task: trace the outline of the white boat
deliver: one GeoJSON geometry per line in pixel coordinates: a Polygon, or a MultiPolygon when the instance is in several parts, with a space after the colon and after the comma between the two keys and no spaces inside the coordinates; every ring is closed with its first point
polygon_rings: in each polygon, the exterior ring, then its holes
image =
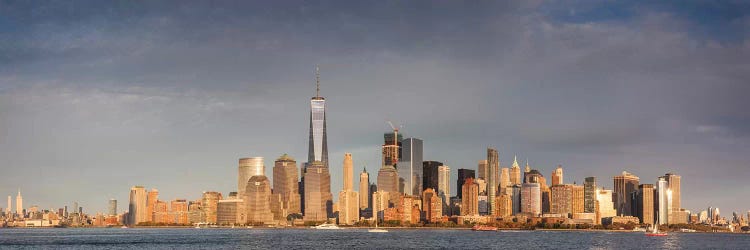
{"type": "Polygon", "coordinates": [[[657,213],[657,219],[655,225],[652,226],[652,231],[650,232],[645,233],[646,236],[655,237],[660,237],[667,236],[667,233],[665,232],[659,232],[660,219],[657,213]]]}
{"type": "Polygon", "coordinates": [[[384,229],[379,229],[378,226],[377,222],[377,218],[375,218],[375,228],[369,229],[368,232],[373,233],[385,233],[389,231],[384,229]]]}
{"type": "Polygon", "coordinates": [[[120,228],[125,229],[129,228],[125,225],[124,225],[120,228]]]}
{"type": "Polygon", "coordinates": [[[313,227],[315,229],[329,230],[333,230],[340,229],[337,225],[330,223],[326,223],[313,227]]]}

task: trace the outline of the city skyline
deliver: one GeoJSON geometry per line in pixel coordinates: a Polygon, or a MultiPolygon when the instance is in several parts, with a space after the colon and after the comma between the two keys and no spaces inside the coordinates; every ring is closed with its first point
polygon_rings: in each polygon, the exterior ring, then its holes
{"type": "MultiPolygon", "coordinates": [[[[372,183],[379,167],[382,134],[390,131],[386,121],[399,121],[405,137],[423,139],[424,161],[437,161],[451,167],[450,180],[457,180],[456,169],[476,169],[476,161],[486,158],[486,147],[498,148],[500,167],[509,167],[514,155],[532,160],[532,168],[550,174],[559,163],[565,167],[565,183],[582,182],[586,176],[597,176],[597,186],[613,189],[611,178],[624,170],[640,177],[640,184],[656,184],[658,177],[673,171],[684,178],[682,207],[693,210],[710,206],[737,212],[747,211],[743,190],[749,190],[746,173],[748,147],[745,104],[747,69],[739,67],[750,58],[744,31],[736,35],[708,31],[738,18],[729,10],[707,8],[709,15],[731,14],[715,23],[694,23],[690,12],[676,7],[644,11],[633,8],[613,21],[596,18],[596,6],[582,6],[573,16],[551,3],[535,6],[509,3],[480,7],[500,11],[487,13],[476,7],[457,6],[460,10],[475,11],[484,25],[467,30],[463,40],[429,44],[419,43],[462,33],[449,25],[423,25],[423,21],[440,21],[434,14],[398,15],[404,19],[399,34],[380,38],[345,28],[326,29],[332,22],[347,21],[369,26],[376,35],[389,29],[367,18],[333,17],[312,22],[311,26],[259,14],[267,23],[291,25],[291,30],[269,31],[259,24],[244,32],[241,28],[248,20],[224,8],[236,22],[221,30],[218,23],[196,25],[177,11],[160,10],[156,13],[140,13],[120,8],[109,14],[92,13],[92,9],[70,10],[82,17],[71,20],[53,14],[20,26],[11,34],[19,38],[0,51],[6,58],[0,71],[0,126],[3,130],[0,152],[9,175],[0,176],[0,193],[11,196],[21,187],[25,206],[57,207],[77,201],[89,211],[106,211],[110,197],[126,205],[130,186],[158,187],[163,197],[192,199],[209,190],[225,194],[236,189],[237,158],[263,156],[268,167],[279,154],[302,160],[307,149],[309,107],[305,103],[314,92],[313,64],[321,65],[321,95],[325,95],[332,194],[341,190],[343,152],[352,152],[355,174],[368,165],[372,183]],[[156,34],[137,28],[125,28],[124,33],[143,40],[122,39],[107,15],[128,16],[137,24],[155,24],[156,34]],[[325,34],[303,33],[311,44],[278,41],[308,28],[325,34]],[[199,33],[208,35],[204,40],[183,32],[182,28],[194,25],[199,33]],[[579,37],[570,44],[560,42],[569,32],[579,37]],[[722,181],[697,182],[707,176],[722,176],[722,181]],[[654,62],[659,70],[641,68],[643,61],[654,62]],[[247,43],[242,45],[218,38],[220,34],[247,43]],[[576,44],[601,43],[601,47],[578,48],[576,44]],[[218,66],[190,61],[206,57],[218,66]],[[327,36],[345,41],[326,46],[327,36]],[[187,38],[181,46],[172,46],[177,38],[187,38]],[[643,25],[645,29],[630,28],[631,23],[643,25]],[[270,59],[266,66],[255,58],[270,59]],[[167,59],[156,61],[152,52],[167,59]],[[461,46],[475,41],[476,48],[461,46]],[[48,38],[34,36],[42,31],[48,38]],[[609,58],[625,58],[614,63],[609,58]]],[[[389,9],[366,11],[364,6],[310,6],[311,10],[295,10],[306,19],[326,12],[327,7],[359,17],[383,16],[389,9]]],[[[0,10],[19,21],[28,18],[12,11],[25,6],[10,5],[0,10]]],[[[473,24],[471,17],[455,14],[447,17],[460,24],[473,24]]],[[[280,6],[268,6],[270,13],[281,14],[280,6]]],[[[187,4],[186,9],[198,10],[206,6],[187,4]]],[[[454,181],[450,181],[452,195],[458,191],[454,181]]],[[[726,27],[733,32],[747,24],[726,27]]],[[[269,167],[264,176],[273,176],[269,167]]]]}

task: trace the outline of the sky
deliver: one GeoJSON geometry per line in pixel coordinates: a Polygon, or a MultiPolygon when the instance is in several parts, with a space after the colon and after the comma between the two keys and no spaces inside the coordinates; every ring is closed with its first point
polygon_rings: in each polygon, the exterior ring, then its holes
{"type": "Polygon", "coordinates": [[[0,198],[22,192],[25,207],[58,208],[76,201],[90,213],[106,211],[108,199],[118,199],[121,212],[125,210],[130,187],[138,185],[159,189],[161,200],[198,199],[203,191],[236,191],[238,158],[264,156],[267,176],[272,176],[273,161],[285,152],[301,163],[307,160],[310,98],[315,95],[315,65],[320,67],[321,95],[327,98],[327,126],[333,196],[342,188],[342,164],[345,151],[353,154],[356,176],[366,166],[373,179],[380,164],[380,148],[391,121],[401,125],[404,136],[424,139],[424,160],[442,161],[452,169],[452,193],[456,194],[456,168],[476,169],[488,146],[499,149],[501,166],[509,166],[515,155],[548,177],[559,163],[563,166],[565,183],[582,183],[586,176],[596,176],[600,186],[612,189],[612,177],[626,170],[640,177],[641,183],[652,183],[669,171],[682,176],[682,207],[697,212],[713,205],[725,213],[750,210],[750,156],[750,3],[742,1],[283,1],[279,3],[252,1],[0,1],[0,198]]]}

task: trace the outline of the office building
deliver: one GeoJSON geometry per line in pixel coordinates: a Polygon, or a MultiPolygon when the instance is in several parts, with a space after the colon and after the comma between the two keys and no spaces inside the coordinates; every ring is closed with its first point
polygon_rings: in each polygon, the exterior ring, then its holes
{"type": "Polygon", "coordinates": [[[24,217],[23,204],[23,200],[19,187],[18,193],[16,199],[16,214],[20,215],[22,219],[24,217]]]}
{"type": "MultiPolygon", "coordinates": [[[[159,191],[157,189],[153,188],[151,190],[147,192],[147,206],[146,211],[147,217],[147,221],[152,222],[157,222],[157,221],[154,216],[155,216],[155,207],[158,200],[159,191]]],[[[75,212],[77,209],[77,204],[74,204],[73,209],[75,212]]]]}
{"type": "Polygon", "coordinates": [[[238,197],[244,197],[245,187],[249,181],[250,177],[257,175],[265,175],[264,157],[252,157],[250,158],[243,158],[239,159],[238,174],[238,197]]]}
{"type": "Polygon", "coordinates": [[[571,204],[572,212],[573,214],[580,213],[584,213],[585,207],[584,209],[585,195],[584,186],[578,185],[572,185],[572,199],[571,204]]]}
{"type": "Polygon", "coordinates": [[[451,197],[450,186],[450,167],[448,166],[443,165],[438,167],[438,195],[442,197],[444,201],[451,197]]]}
{"type": "Polygon", "coordinates": [[[478,170],[476,179],[477,178],[481,178],[486,180],[489,175],[488,161],[485,159],[478,161],[478,170]]]}
{"type": "Polygon", "coordinates": [[[497,190],[499,178],[499,161],[498,152],[495,148],[487,147],[487,161],[488,175],[486,180],[487,182],[488,210],[491,211],[495,208],[494,202],[498,191],[497,190]]]}
{"type": "Polygon", "coordinates": [[[148,221],[147,208],[147,196],[146,192],[145,187],[141,186],[135,186],[130,189],[129,204],[129,211],[128,211],[130,219],[128,221],[128,225],[136,225],[139,223],[148,221]]]}
{"type": "Polygon", "coordinates": [[[542,210],[541,197],[541,187],[539,183],[525,183],[521,185],[521,213],[528,214],[532,216],[536,216],[540,215],[542,210]]]}
{"type": "Polygon", "coordinates": [[[217,204],[217,224],[222,225],[245,224],[247,220],[242,220],[245,211],[244,203],[242,199],[234,198],[236,199],[226,199],[220,200],[217,204]]]}
{"type": "Polygon", "coordinates": [[[461,200],[461,216],[478,216],[479,214],[478,202],[479,192],[479,187],[475,182],[473,178],[467,178],[462,188],[463,197],[461,200]]]}
{"type": "Polygon", "coordinates": [[[390,193],[391,203],[394,204],[397,202],[395,193],[399,193],[399,186],[398,175],[397,171],[393,166],[389,165],[383,165],[378,172],[377,183],[378,191],[381,191],[390,193]]]}
{"type": "Polygon", "coordinates": [[[399,161],[402,157],[402,148],[403,135],[398,133],[398,128],[394,128],[393,132],[384,133],[384,143],[382,146],[382,160],[381,164],[384,165],[396,166],[399,161]]]}
{"type": "Polygon", "coordinates": [[[301,213],[300,197],[298,187],[298,171],[295,159],[285,154],[276,159],[274,163],[273,172],[273,194],[279,196],[275,199],[280,201],[278,210],[286,212],[280,216],[285,217],[289,214],[296,214],[301,213]]]}
{"type": "Polygon", "coordinates": [[[595,209],[594,205],[596,198],[596,178],[594,177],[586,177],[584,181],[584,212],[587,213],[595,213],[595,209]]]}
{"type": "Polygon", "coordinates": [[[329,169],[321,161],[315,161],[306,169],[304,186],[305,198],[305,212],[304,217],[305,221],[325,221],[333,215],[332,206],[333,204],[330,186],[330,176],[329,169]]]}
{"type": "Polygon", "coordinates": [[[110,199],[108,205],[108,215],[111,216],[117,216],[117,200],[113,199],[110,199]]]}
{"type": "Polygon", "coordinates": [[[663,176],[658,178],[656,189],[657,198],[655,199],[657,203],[655,206],[657,206],[657,216],[655,219],[659,225],[665,225],[669,224],[669,217],[671,205],[671,192],[669,189],[669,185],[667,181],[666,177],[663,176]]]}
{"type": "Polygon", "coordinates": [[[505,193],[504,190],[511,186],[510,175],[509,170],[510,172],[510,169],[506,167],[502,167],[500,170],[499,189],[499,193],[505,193]]]}
{"type": "Polygon", "coordinates": [[[521,185],[522,183],[521,174],[521,170],[519,164],[517,163],[517,159],[514,155],[514,160],[511,167],[510,172],[510,179],[511,185],[521,185]]]}
{"type": "Polygon", "coordinates": [[[635,214],[639,219],[641,224],[654,225],[654,210],[655,212],[654,203],[654,196],[655,190],[653,184],[641,184],[637,193],[635,204],[636,208],[635,214]]]}
{"type": "Polygon", "coordinates": [[[667,182],[668,188],[671,192],[671,199],[669,209],[670,218],[667,220],[672,224],[676,224],[687,223],[686,216],[677,216],[681,214],[681,176],[673,173],[667,173],[664,177],[667,182]]]}
{"type": "Polygon", "coordinates": [[[555,214],[561,214],[567,216],[571,214],[573,210],[572,208],[573,194],[572,185],[558,185],[560,184],[551,186],[551,196],[550,213],[555,214]]]}
{"type": "Polygon", "coordinates": [[[384,218],[384,212],[389,206],[389,202],[390,198],[388,192],[378,190],[372,193],[372,207],[373,215],[377,220],[381,220],[381,222],[384,218]]]}
{"type": "Polygon", "coordinates": [[[246,186],[245,196],[244,200],[246,209],[246,215],[247,223],[252,224],[270,224],[273,220],[273,216],[270,205],[271,189],[270,181],[268,179],[265,175],[256,175],[251,177],[246,186]]]}
{"type": "Polygon", "coordinates": [[[406,195],[412,195],[419,196],[423,190],[422,185],[423,168],[422,164],[423,160],[423,142],[421,139],[413,138],[407,138],[401,141],[401,157],[397,166],[397,169],[400,181],[404,185],[403,192],[406,195]]]}
{"type": "Polygon", "coordinates": [[[364,210],[365,209],[370,208],[370,189],[369,174],[366,170],[366,168],[363,168],[363,170],[360,174],[359,192],[360,198],[359,205],[360,209],[364,210]]]}
{"type": "Polygon", "coordinates": [[[443,162],[431,161],[424,161],[423,164],[423,186],[422,184],[423,189],[430,188],[434,190],[439,190],[438,183],[439,179],[439,175],[438,170],[439,166],[443,166],[443,162]]]}
{"type": "Polygon", "coordinates": [[[493,216],[498,216],[502,217],[511,216],[513,213],[513,208],[512,199],[511,195],[509,195],[505,193],[502,193],[496,197],[496,207],[493,211],[493,216]]]}
{"type": "Polygon", "coordinates": [[[339,223],[348,225],[352,225],[359,220],[359,195],[353,188],[353,164],[352,155],[349,153],[345,153],[343,164],[343,188],[340,192],[338,201],[339,207],[339,223]]]}
{"type": "Polygon", "coordinates": [[[462,187],[464,183],[466,178],[476,178],[475,175],[475,171],[470,169],[458,169],[457,190],[457,197],[460,198],[462,197],[462,188],[458,187],[462,187]]]}
{"type": "Polygon", "coordinates": [[[613,177],[614,183],[614,202],[616,206],[617,214],[623,216],[632,216],[632,202],[631,195],[636,191],[639,184],[639,177],[625,171],[623,171],[621,175],[613,177]]]}
{"type": "MultiPolygon", "coordinates": [[[[217,223],[217,219],[218,201],[223,198],[221,193],[213,191],[207,191],[202,193],[201,206],[205,214],[205,222],[210,223],[217,223]]],[[[245,187],[248,185],[244,185],[245,187]]]]}
{"type": "Polygon", "coordinates": [[[552,173],[552,182],[552,186],[557,185],[562,185],[563,183],[563,170],[560,164],[552,173]]]}
{"type": "Polygon", "coordinates": [[[311,98],[310,105],[311,103],[309,136],[308,165],[317,161],[321,162],[322,166],[327,169],[329,167],[328,158],[327,136],[326,123],[326,115],[325,98],[320,96],[320,81],[318,68],[316,66],[316,96],[311,98]]]}
{"type": "MultiPolygon", "coordinates": [[[[613,198],[613,194],[612,190],[601,189],[597,189],[596,194],[596,204],[598,204],[598,218],[608,218],[612,217],[617,216],[617,212],[614,206],[613,198]]],[[[601,221],[597,222],[601,224],[601,221]]]]}
{"type": "Polygon", "coordinates": [[[433,223],[439,222],[443,215],[443,204],[442,200],[433,189],[427,187],[422,194],[422,208],[424,216],[424,220],[428,222],[433,223]]]}

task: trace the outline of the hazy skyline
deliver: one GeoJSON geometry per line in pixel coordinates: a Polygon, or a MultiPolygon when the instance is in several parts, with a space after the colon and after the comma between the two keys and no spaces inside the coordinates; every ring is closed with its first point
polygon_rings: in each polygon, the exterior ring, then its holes
{"type": "Polygon", "coordinates": [[[355,177],[366,162],[372,183],[380,163],[380,149],[388,120],[404,125],[402,134],[424,140],[424,160],[442,161],[451,168],[452,194],[459,168],[476,169],[488,146],[498,148],[501,166],[509,166],[514,155],[526,159],[548,179],[558,163],[563,165],[566,183],[582,183],[585,176],[596,176],[599,185],[612,189],[612,177],[626,170],[640,177],[642,183],[655,183],[658,176],[672,171],[682,176],[682,205],[691,210],[720,207],[724,214],[750,209],[747,199],[750,158],[750,98],[750,4],[742,2],[614,2],[580,1],[562,3],[553,1],[449,2],[421,1],[393,2],[336,1],[283,3],[221,2],[0,1],[0,170],[0,195],[14,195],[20,186],[25,206],[60,207],[77,201],[87,212],[106,211],[109,197],[125,205],[131,185],[160,189],[160,199],[198,199],[202,191],[236,192],[238,158],[265,156],[266,174],[270,179],[273,160],[287,152],[300,166],[308,154],[309,99],[315,95],[315,64],[321,68],[321,96],[325,97],[332,194],[342,189],[342,164],[345,151],[353,154],[355,177]]]}

